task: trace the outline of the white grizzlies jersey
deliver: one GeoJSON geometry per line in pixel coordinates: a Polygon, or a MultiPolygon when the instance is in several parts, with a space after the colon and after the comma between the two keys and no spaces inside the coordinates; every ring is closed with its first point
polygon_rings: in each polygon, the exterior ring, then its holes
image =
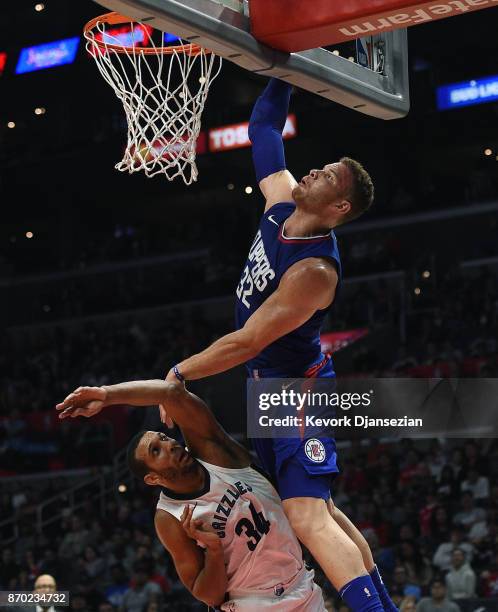
{"type": "Polygon", "coordinates": [[[280,585],[286,585],[302,571],[304,566],[301,548],[284,513],[279,496],[268,480],[252,467],[237,469],[223,468],[198,460],[206,470],[206,485],[196,498],[188,498],[163,489],[156,507],[168,512],[179,519],[186,504],[197,504],[193,513],[193,519],[201,519],[217,533],[222,543],[228,580],[228,592],[232,598],[239,592],[251,592],[278,591],[280,585]]]}

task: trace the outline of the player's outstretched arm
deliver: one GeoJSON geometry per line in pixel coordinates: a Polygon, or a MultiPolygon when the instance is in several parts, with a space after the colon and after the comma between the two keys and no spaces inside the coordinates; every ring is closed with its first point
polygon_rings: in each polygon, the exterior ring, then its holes
{"type": "Polygon", "coordinates": [[[218,536],[206,529],[202,523],[192,519],[193,507],[186,506],[180,521],[167,512],[160,510],[156,511],[155,522],[156,532],[162,544],[172,556],[179,578],[194,597],[213,607],[218,606],[223,602],[227,587],[227,580],[222,547],[218,536]],[[205,552],[196,544],[195,540],[202,542],[206,548],[205,552]]]}
{"type": "MultiPolygon", "coordinates": [[[[311,258],[300,261],[289,268],[282,278],[278,288],[255,312],[241,329],[222,337],[205,350],[185,360],[177,365],[178,372],[187,380],[193,380],[216,374],[230,369],[251,359],[257,355],[268,345],[302,325],[318,310],[328,307],[333,300],[338,279],[336,270],[330,262],[316,258],[311,258]]],[[[166,380],[172,380],[176,377],[174,371],[170,371],[166,380]]]]}
{"type": "Polygon", "coordinates": [[[56,406],[61,419],[80,416],[91,417],[98,413],[104,408],[111,405],[149,406],[159,404],[163,406],[168,415],[181,429],[189,449],[199,458],[224,467],[233,468],[243,468],[251,464],[249,452],[240,444],[226,433],[209,408],[200,398],[186,390],[185,385],[174,378],[170,383],[163,380],[134,381],[99,387],[79,387],[56,406]]]}
{"type": "Polygon", "coordinates": [[[288,113],[290,96],[292,89],[291,85],[277,79],[272,78],[262,94],[256,102],[249,122],[249,135],[252,145],[253,160],[257,179],[261,190],[266,200],[265,211],[278,202],[292,201],[292,191],[297,184],[296,180],[286,168],[283,140],[282,134],[288,113]]]}

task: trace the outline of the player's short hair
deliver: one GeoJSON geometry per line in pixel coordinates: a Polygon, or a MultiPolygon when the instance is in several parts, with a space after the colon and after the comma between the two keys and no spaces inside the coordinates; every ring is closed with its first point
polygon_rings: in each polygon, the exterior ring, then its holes
{"type": "Polygon", "coordinates": [[[351,204],[351,209],[345,218],[345,222],[353,220],[361,215],[370,208],[374,198],[374,186],[370,176],[361,163],[348,157],[341,157],[340,162],[347,166],[352,174],[353,180],[351,191],[349,195],[349,200],[351,204]]]}
{"type": "Polygon", "coordinates": [[[147,432],[144,430],[138,433],[132,438],[128,444],[126,454],[128,467],[135,477],[143,481],[146,474],[150,472],[150,470],[143,460],[138,459],[136,456],[136,450],[143,436],[147,432]]]}

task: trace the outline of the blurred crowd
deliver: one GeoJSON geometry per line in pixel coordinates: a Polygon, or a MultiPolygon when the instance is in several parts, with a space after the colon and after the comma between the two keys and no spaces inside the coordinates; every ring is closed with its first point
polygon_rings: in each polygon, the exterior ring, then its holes
{"type": "Polygon", "coordinates": [[[498,375],[498,269],[482,267],[473,275],[465,275],[452,269],[440,279],[438,283],[424,288],[419,295],[415,296],[413,312],[408,319],[407,339],[406,346],[402,346],[397,359],[392,365],[393,370],[408,369],[421,365],[434,366],[443,362],[448,364],[445,374],[455,377],[476,374],[493,377],[498,375]],[[465,369],[465,364],[476,363],[474,372],[465,369]]]}
{"type": "MultiPolygon", "coordinates": [[[[0,312],[6,325],[21,325],[38,322],[42,323],[163,305],[223,295],[233,295],[258,219],[252,219],[246,214],[223,216],[223,226],[202,217],[203,232],[187,230],[188,224],[179,223],[181,236],[185,229],[182,245],[171,235],[155,250],[126,248],[130,238],[121,227],[114,230],[118,237],[101,235],[94,245],[83,245],[79,254],[82,259],[72,271],[32,277],[26,280],[19,276],[17,282],[0,284],[0,312]],[[98,242],[124,255],[121,261],[108,260],[98,246],[98,242]]],[[[419,278],[428,287],[437,271],[458,266],[460,262],[478,258],[498,256],[496,236],[498,225],[496,214],[483,214],[469,217],[422,222],[394,228],[370,229],[350,232],[348,226],[337,231],[345,279],[403,270],[414,289],[419,278]],[[420,275],[427,271],[433,275],[430,282],[420,275]],[[442,227],[449,240],[441,241],[442,227]]],[[[33,260],[32,252],[26,260],[29,265],[33,260]]],[[[424,292],[418,300],[424,300],[424,292]]]]}
{"type": "MultiPolygon", "coordinates": [[[[152,326],[150,319],[140,324],[132,318],[113,325],[107,321],[99,324],[89,323],[74,329],[49,328],[24,337],[20,346],[16,346],[5,335],[0,357],[0,469],[10,472],[76,468],[94,464],[97,457],[99,463],[109,463],[113,448],[112,431],[108,431],[108,424],[90,421],[74,428],[72,423],[58,422],[55,427],[52,421],[55,403],[63,399],[67,393],[81,384],[94,385],[111,384],[125,380],[161,378],[174,362],[205,347],[223,332],[227,324],[208,321],[199,310],[175,309],[162,315],[159,322],[152,326]]],[[[134,421],[127,417],[124,436],[126,440],[128,430],[133,431],[134,421]]]]}
{"type": "MultiPolygon", "coordinates": [[[[498,598],[498,442],[493,440],[478,445],[472,441],[455,441],[444,445],[437,440],[418,442],[403,440],[398,443],[356,443],[340,452],[342,474],[334,484],[334,502],[355,522],[370,543],[377,564],[396,604],[403,610],[462,612],[469,609],[467,602],[476,598],[498,598]]],[[[48,526],[40,533],[36,533],[32,524],[21,523],[21,535],[11,546],[3,548],[0,566],[0,589],[31,590],[36,576],[49,573],[56,579],[59,590],[71,590],[71,610],[82,612],[145,612],[201,610],[179,581],[171,560],[153,533],[153,515],[157,494],[152,488],[138,484],[108,503],[103,514],[90,499],[76,514],[66,507],[61,521],[48,526]]],[[[340,609],[336,592],[318,569],[317,580],[324,589],[328,611],[340,609]]],[[[42,501],[45,493],[40,489],[31,503],[42,501]]]]}
{"type": "MultiPolygon", "coordinates": [[[[62,520],[46,527],[42,533],[36,533],[31,525],[22,524],[21,535],[12,546],[3,548],[0,565],[0,583],[3,590],[32,590],[37,576],[47,574],[54,577],[59,591],[70,591],[70,610],[82,612],[156,612],[170,610],[177,612],[204,610],[205,606],[199,605],[179,581],[171,560],[154,535],[151,508],[144,494],[108,503],[103,517],[90,500],[78,514],[72,513],[69,507],[64,511],[62,520]]],[[[39,494],[42,502],[43,496],[42,490],[39,494]]]]}
{"type": "Polygon", "coordinates": [[[343,471],[334,494],[334,501],[360,528],[372,547],[376,562],[385,577],[396,604],[403,610],[413,601],[423,612],[439,606],[433,603],[446,597],[462,607],[465,600],[477,597],[498,597],[498,442],[492,439],[478,445],[472,440],[444,445],[437,440],[418,443],[407,439],[394,446],[373,443],[369,446],[355,445],[342,453],[343,471]]]}

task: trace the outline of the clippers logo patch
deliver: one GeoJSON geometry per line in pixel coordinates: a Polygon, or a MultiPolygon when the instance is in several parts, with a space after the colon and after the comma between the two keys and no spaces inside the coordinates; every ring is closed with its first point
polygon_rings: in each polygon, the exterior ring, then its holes
{"type": "Polygon", "coordinates": [[[320,440],[316,439],[309,439],[305,445],[305,453],[308,458],[312,461],[318,463],[323,462],[326,458],[326,452],[323,444],[320,440]]]}

